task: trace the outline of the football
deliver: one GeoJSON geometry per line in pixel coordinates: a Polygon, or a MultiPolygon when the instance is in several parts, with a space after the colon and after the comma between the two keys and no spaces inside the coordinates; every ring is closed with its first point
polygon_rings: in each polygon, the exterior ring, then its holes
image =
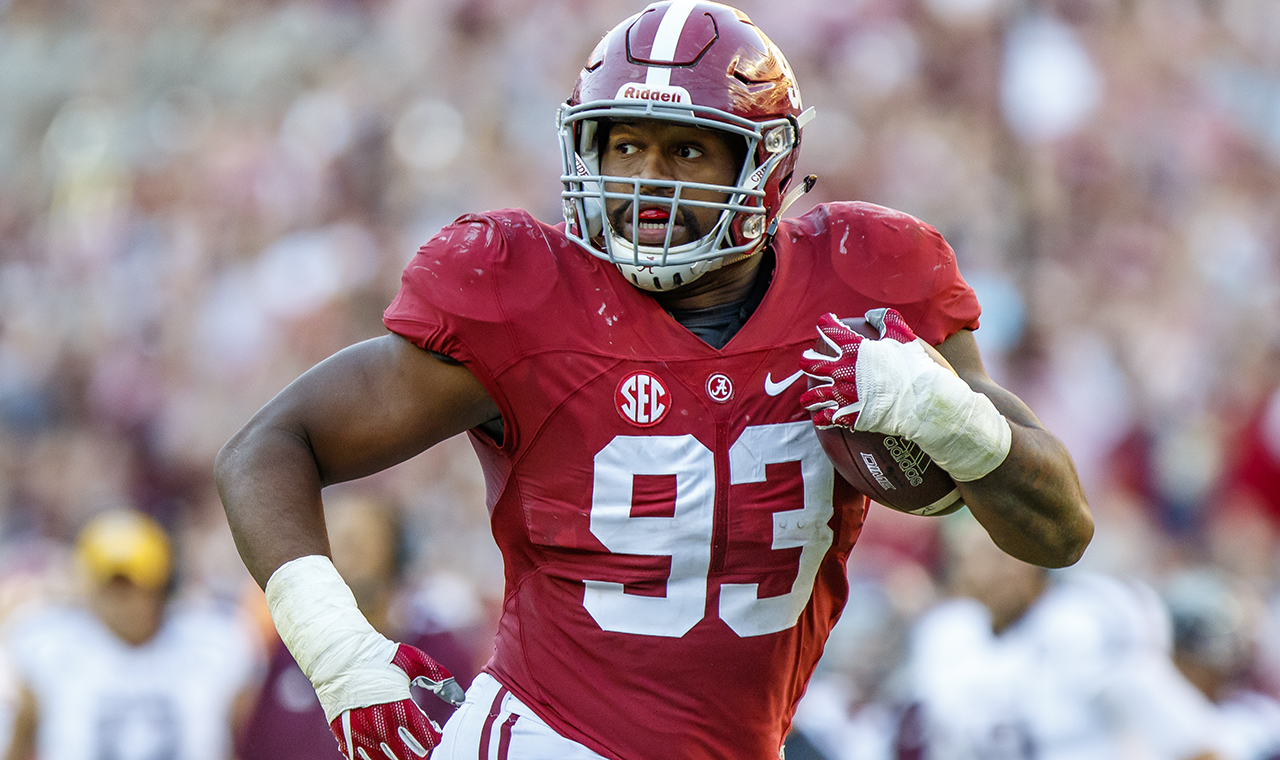
{"type": "MultiPolygon", "coordinates": [[[[837,473],[855,489],[877,503],[897,511],[920,516],[938,516],[953,513],[964,506],[954,480],[911,441],[882,433],[853,431],[842,427],[817,430],[819,441],[837,473]]],[[[842,319],[847,326],[870,339],[878,339],[878,332],[862,318],[842,319]]],[[[815,351],[830,354],[829,348],[820,337],[815,345],[815,351]]]]}

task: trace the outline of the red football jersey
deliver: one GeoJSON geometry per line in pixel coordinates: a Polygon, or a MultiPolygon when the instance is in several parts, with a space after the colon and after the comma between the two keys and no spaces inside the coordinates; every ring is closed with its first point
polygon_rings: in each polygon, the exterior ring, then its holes
{"type": "Polygon", "coordinates": [[[405,269],[400,292],[384,316],[388,328],[419,345],[460,360],[482,382],[503,413],[505,437],[500,446],[475,431],[471,437],[486,476],[493,534],[505,559],[506,590],[494,654],[486,669],[557,731],[609,757],[628,760],[777,757],[795,708],[847,596],[845,560],[863,524],[867,502],[836,476],[798,399],[805,387],[797,359],[813,342],[818,314],[859,315],[878,306],[896,307],[919,335],[933,344],[977,322],[980,308],[958,272],[953,252],[934,229],[909,216],[869,204],[831,204],[782,223],[774,242],[777,264],[769,290],[751,318],[722,350],[711,348],[673,320],[650,296],[628,284],[613,266],[580,250],[555,228],[516,210],[462,217],[422,248],[405,269]]]}

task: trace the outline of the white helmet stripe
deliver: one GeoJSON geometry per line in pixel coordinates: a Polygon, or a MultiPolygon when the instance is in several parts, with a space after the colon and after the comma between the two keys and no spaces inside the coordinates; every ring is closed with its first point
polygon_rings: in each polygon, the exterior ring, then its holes
{"type": "MultiPolygon", "coordinates": [[[[679,41],[689,15],[697,4],[698,0],[674,0],[668,7],[656,33],[649,58],[656,61],[674,61],[679,41]]],[[[670,84],[671,68],[658,66],[650,66],[647,71],[645,85],[666,86],[670,84]]]]}

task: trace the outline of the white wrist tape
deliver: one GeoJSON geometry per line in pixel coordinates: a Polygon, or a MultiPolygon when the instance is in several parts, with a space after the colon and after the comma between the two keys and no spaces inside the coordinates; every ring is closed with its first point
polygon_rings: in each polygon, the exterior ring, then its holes
{"type": "Polygon", "coordinates": [[[286,646],[313,685],[329,722],[347,710],[410,698],[409,679],[401,669],[391,664],[399,645],[378,633],[359,610],[352,593],[327,557],[311,554],[285,563],[273,573],[266,586],[266,598],[274,624],[286,646]]]}
{"type": "Polygon", "coordinates": [[[974,391],[961,379],[934,361],[919,344],[882,340],[861,342],[856,367],[857,394],[863,406],[853,426],[858,431],[870,430],[905,437],[915,443],[958,482],[969,482],[985,476],[1004,461],[1010,449],[1012,434],[1008,422],[985,395],[974,391]]]}

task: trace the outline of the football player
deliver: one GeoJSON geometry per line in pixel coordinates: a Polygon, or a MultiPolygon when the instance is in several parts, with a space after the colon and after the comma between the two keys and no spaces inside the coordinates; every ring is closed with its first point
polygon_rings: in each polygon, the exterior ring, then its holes
{"type": "Polygon", "coordinates": [[[1162,595],[1172,617],[1174,662],[1179,670],[1212,705],[1214,730],[1225,748],[1224,757],[1243,760],[1275,760],[1280,757],[1280,700],[1258,685],[1258,644],[1266,633],[1258,614],[1266,604],[1248,586],[1225,577],[1220,571],[1204,567],[1193,567],[1178,571],[1165,583],[1162,595]]]}
{"type": "Polygon", "coordinates": [[[911,216],[865,203],[828,203],[797,219],[781,217],[788,203],[813,185],[795,171],[804,128],[812,114],[782,53],[743,13],[718,3],[671,0],[651,5],[611,30],[591,54],[559,116],[565,222],[549,226],[518,209],[463,216],[427,243],[410,262],[383,321],[393,334],[348,347],[304,374],[256,414],[219,454],[216,474],[241,555],[267,594],[276,628],[315,687],[343,751],[351,758],[421,757],[441,738],[407,698],[410,679],[461,705],[446,725],[437,758],[776,758],[797,703],[846,597],[845,562],[866,515],[867,500],[835,475],[817,441],[814,423],[894,433],[914,441],[959,482],[966,503],[1004,550],[1040,565],[1070,565],[1092,536],[1091,519],[1068,453],[1024,405],[986,376],[972,335],[980,308],[938,232],[911,216]],[[493,657],[464,696],[436,662],[378,635],[363,619],[329,560],[321,506],[321,487],[381,470],[466,430],[486,474],[492,530],[505,561],[506,591],[493,657]],[[862,341],[831,318],[871,313],[887,339],[862,341]],[[818,324],[842,354],[835,359],[800,359],[818,324]],[[930,359],[916,337],[938,348],[960,377],[930,359]]]}
{"type": "Polygon", "coordinates": [[[1121,760],[1138,757],[1174,760],[1259,760],[1272,755],[1246,755],[1231,751],[1233,735],[1214,713],[1213,706],[1179,672],[1169,654],[1169,616],[1154,591],[1140,581],[1084,572],[1054,574],[1001,553],[971,518],[959,515],[948,521],[944,535],[948,588],[954,595],[919,617],[910,636],[907,657],[897,682],[908,707],[902,715],[895,757],[928,760],[970,760],[974,758],[1006,758],[1010,760],[1121,760]]]}
{"type": "Polygon", "coordinates": [[[175,760],[224,760],[232,756],[232,732],[251,704],[261,663],[260,640],[252,625],[217,610],[193,604],[170,604],[172,556],[167,535],[155,521],[133,510],[110,510],[97,515],[79,532],[74,554],[86,587],[84,605],[53,604],[22,613],[7,627],[5,646],[21,686],[21,696],[7,755],[8,760],[83,760],[87,758],[171,758],[175,760]]]}

